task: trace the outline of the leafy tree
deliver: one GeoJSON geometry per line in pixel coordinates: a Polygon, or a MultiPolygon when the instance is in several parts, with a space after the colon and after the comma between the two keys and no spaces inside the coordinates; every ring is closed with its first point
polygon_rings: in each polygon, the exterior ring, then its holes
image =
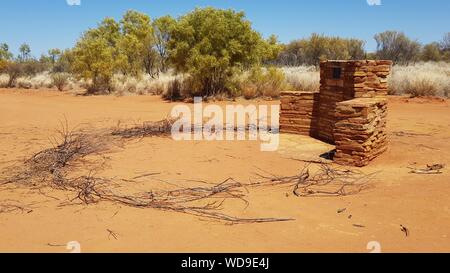
{"type": "Polygon", "coordinates": [[[4,71],[8,63],[8,62],[13,56],[9,51],[9,46],[5,43],[1,43],[0,46],[0,73],[4,71]]]}
{"type": "Polygon", "coordinates": [[[62,51],[54,66],[53,67],[53,72],[57,73],[61,73],[65,72],[66,73],[70,73],[72,72],[71,68],[73,63],[74,63],[74,55],[72,50],[66,50],[62,51]]]}
{"type": "Polygon", "coordinates": [[[171,34],[172,36],[169,42],[170,58],[178,72],[187,73],[191,76],[199,95],[206,96],[214,95],[220,92],[226,92],[227,83],[236,71],[261,62],[267,58],[267,42],[261,38],[260,34],[252,29],[251,23],[245,19],[245,13],[231,10],[223,10],[210,7],[206,8],[198,8],[184,16],[180,17],[171,34]]]}
{"type": "Polygon", "coordinates": [[[441,53],[439,43],[436,42],[425,45],[424,47],[423,47],[421,55],[421,60],[424,61],[432,61],[436,62],[441,60],[441,53]]]}
{"type": "Polygon", "coordinates": [[[92,84],[89,91],[95,92],[99,91],[110,90],[110,82],[114,74],[119,71],[125,74],[137,76],[144,70],[150,73],[153,68],[149,63],[153,63],[156,56],[154,52],[153,31],[150,17],[142,13],[135,11],[127,11],[119,23],[112,18],[106,18],[95,28],[89,30],[82,36],[73,50],[64,54],[61,58],[62,60],[57,67],[58,72],[65,72],[68,62],[70,65],[70,69],[80,77],[92,81],[92,84]]]}
{"type": "Polygon", "coordinates": [[[445,34],[441,42],[440,41],[440,46],[441,50],[442,58],[444,61],[450,62],[450,32],[449,32],[445,34]]]}
{"type": "Polygon", "coordinates": [[[39,63],[46,67],[48,70],[52,70],[51,69],[53,65],[52,64],[52,59],[49,55],[43,54],[42,53],[39,59],[39,63]]]}
{"type": "Polygon", "coordinates": [[[33,58],[30,58],[25,61],[20,62],[21,66],[22,66],[23,74],[27,76],[33,76],[39,73],[41,73],[47,70],[48,70],[48,65],[45,63],[43,63],[33,58]]]}
{"type": "Polygon", "coordinates": [[[111,91],[110,83],[115,70],[116,65],[114,58],[114,49],[109,46],[109,41],[105,38],[100,36],[94,37],[88,34],[82,37],[73,50],[73,57],[72,70],[81,78],[92,81],[88,91],[91,93],[102,91],[111,91]]]}
{"type": "Polygon", "coordinates": [[[105,40],[106,41],[108,46],[112,47],[116,47],[121,35],[120,30],[120,24],[113,19],[114,18],[107,17],[101,22],[100,23],[97,28],[94,28],[89,30],[84,34],[85,38],[90,39],[96,39],[100,38],[105,40]]]}
{"type": "Polygon", "coordinates": [[[29,45],[25,43],[21,45],[19,49],[20,54],[19,55],[19,60],[22,61],[27,61],[30,57],[31,49],[29,45]]]}
{"type": "Polygon", "coordinates": [[[9,52],[9,48],[8,44],[4,43],[0,43],[0,60],[9,60],[13,57],[12,53],[9,52]]]}
{"type": "Polygon", "coordinates": [[[391,31],[387,31],[375,35],[375,39],[377,43],[377,57],[380,59],[386,59],[391,60],[395,63],[408,64],[417,60],[420,55],[420,51],[421,47],[419,43],[408,38],[403,32],[391,31]]]}
{"type": "Polygon", "coordinates": [[[318,66],[321,60],[332,59],[363,59],[366,55],[364,48],[365,42],[357,39],[346,39],[338,37],[331,37],[314,33],[308,38],[294,41],[285,46],[278,58],[277,63],[283,65],[300,65],[305,64],[318,66]]]}
{"type": "Polygon", "coordinates": [[[243,94],[245,98],[250,99],[259,96],[270,97],[275,98],[279,97],[280,93],[283,89],[289,88],[285,81],[285,76],[282,70],[274,67],[268,67],[266,70],[258,66],[254,66],[248,73],[248,77],[241,83],[241,88],[244,94],[243,94]]]}
{"type": "Polygon", "coordinates": [[[277,59],[281,52],[283,48],[283,46],[279,43],[278,38],[276,35],[271,35],[267,40],[265,46],[265,51],[263,54],[265,57],[263,61],[268,64],[273,64],[277,59]]]}
{"type": "Polygon", "coordinates": [[[126,71],[135,76],[139,75],[144,68],[148,74],[152,74],[151,64],[155,62],[155,58],[156,54],[153,54],[154,48],[153,29],[150,17],[145,14],[133,10],[126,12],[121,21],[122,31],[122,36],[119,43],[119,47],[121,51],[127,58],[128,65],[126,71]]]}
{"type": "Polygon", "coordinates": [[[127,35],[121,37],[118,43],[118,47],[119,51],[120,61],[118,64],[118,66],[123,74],[128,75],[136,76],[140,74],[143,68],[143,58],[142,54],[144,54],[144,50],[143,45],[138,39],[138,38],[132,35],[127,35]]]}
{"type": "Polygon", "coordinates": [[[301,40],[297,40],[293,41],[286,45],[284,45],[282,50],[278,57],[277,62],[277,64],[281,65],[292,66],[298,66],[304,64],[306,64],[306,58],[304,53],[304,49],[306,48],[308,42],[305,38],[301,40]]]}
{"type": "Polygon", "coordinates": [[[153,23],[154,34],[155,40],[155,44],[156,50],[159,58],[160,66],[160,70],[165,73],[168,69],[168,58],[169,60],[168,44],[171,38],[171,32],[174,27],[176,23],[176,20],[170,16],[164,16],[156,19],[153,23]]]}
{"type": "Polygon", "coordinates": [[[347,49],[350,57],[352,60],[358,60],[365,59],[367,56],[367,54],[364,48],[366,43],[365,42],[365,41],[357,39],[350,39],[346,41],[347,45],[347,49]]]}
{"type": "Polygon", "coordinates": [[[17,78],[18,78],[24,73],[23,70],[23,64],[21,63],[16,62],[12,61],[7,61],[5,66],[4,70],[7,74],[9,78],[7,85],[8,88],[11,88],[15,86],[17,78]]]}
{"type": "Polygon", "coordinates": [[[60,49],[54,48],[56,49],[52,49],[48,50],[48,55],[50,59],[52,65],[53,67],[61,56],[62,52],[60,49]]]}
{"type": "Polygon", "coordinates": [[[445,34],[441,42],[440,41],[440,46],[443,51],[450,51],[450,32],[449,32],[445,34]]]}

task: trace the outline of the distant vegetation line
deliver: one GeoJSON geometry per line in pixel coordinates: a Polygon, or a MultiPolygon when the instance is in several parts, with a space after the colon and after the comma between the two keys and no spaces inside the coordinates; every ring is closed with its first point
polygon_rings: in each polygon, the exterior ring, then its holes
{"type": "MultiPolygon", "coordinates": [[[[106,18],[95,28],[89,29],[83,33],[73,48],[63,50],[59,49],[52,49],[38,58],[33,57],[30,46],[26,43],[19,47],[19,53],[16,57],[11,53],[7,44],[0,43],[0,71],[3,75],[0,81],[0,87],[17,87],[30,88],[31,83],[21,80],[25,77],[32,78],[45,73],[46,77],[43,81],[62,90],[75,83],[86,89],[88,94],[113,93],[120,89],[132,92],[139,89],[136,83],[135,87],[125,88],[133,78],[137,83],[146,80],[148,88],[170,100],[186,99],[193,96],[214,97],[222,96],[229,97],[243,96],[250,99],[259,96],[277,97],[279,90],[297,88],[313,89],[317,87],[317,83],[300,81],[293,76],[294,70],[282,70],[277,67],[296,66],[316,67],[322,59],[388,59],[399,65],[407,65],[419,62],[450,62],[450,32],[444,35],[442,41],[423,45],[398,31],[388,31],[375,35],[377,46],[376,53],[365,52],[365,41],[352,38],[331,37],[314,33],[309,37],[293,41],[282,45],[274,34],[265,40],[252,26],[251,22],[247,20],[244,13],[208,7],[196,9],[178,18],[165,16],[152,20],[148,15],[133,10],[127,11],[119,22],[112,18],[106,18]],[[155,81],[162,78],[166,80],[155,81]]],[[[307,68],[305,72],[315,79],[314,69],[307,68]]]]}

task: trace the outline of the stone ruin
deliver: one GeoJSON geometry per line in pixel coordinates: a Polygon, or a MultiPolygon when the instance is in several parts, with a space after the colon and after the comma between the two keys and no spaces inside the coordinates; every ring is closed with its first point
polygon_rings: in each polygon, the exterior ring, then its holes
{"type": "Polygon", "coordinates": [[[388,144],[386,129],[388,84],[387,79],[391,70],[392,62],[385,60],[358,60],[356,61],[323,61],[320,65],[321,86],[319,92],[287,91],[281,93],[281,106],[280,127],[281,133],[307,135],[337,146],[333,159],[338,164],[361,167],[368,165],[370,161],[387,150],[388,144]]]}

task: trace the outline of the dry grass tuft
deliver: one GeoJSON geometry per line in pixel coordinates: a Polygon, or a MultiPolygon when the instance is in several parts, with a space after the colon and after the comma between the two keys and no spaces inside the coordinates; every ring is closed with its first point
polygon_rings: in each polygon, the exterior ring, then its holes
{"type": "Polygon", "coordinates": [[[389,80],[390,94],[397,95],[409,94],[414,97],[419,96],[429,96],[450,97],[450,63],[434,63],[430,62],[428,63],[419,63],[415,65],[405,66],[394,66],[392,74],[389,80]]]}
{"type": "Polygon", "coordinates": [[[286,78],[286,82],[292,87],[293,91],[318,91],[320,88],[320,73],[315,66],[300,66],[298,67],[284,67],[283,70],[286,78]]]}

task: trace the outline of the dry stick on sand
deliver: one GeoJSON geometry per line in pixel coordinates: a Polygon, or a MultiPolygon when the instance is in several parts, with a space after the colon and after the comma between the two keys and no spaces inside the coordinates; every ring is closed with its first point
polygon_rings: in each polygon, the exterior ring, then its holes
{"type": "Polygon", "coordinates": [[[427,167],[422,169],[418,168],[409,167],[407,168],[411,169],[410,173],[417,174],[431,175],[438,174],[442,174],[442,171],[445,167],[445,165],[441,164],[435,164],[433,165],[427,165],[427,167]]]}
{"type": "Polygon", "coordinates": [[[355,171],[334,169],[326,164],[321,164],[319,170],[314,175],[310,175],[310,165],[306,165],[300,175],[289,177],[268,177],[260,176],[264,181],[248,184],[242,184],[230,178],[218,184],[199,187],[186,188],[164,191],[144,192],[132,195],[120,193],[119,179],[100,178],[90,174],[86,176],[73,177],[73,173],[91,163],[85,158],[95,155],[100,156],[109,151],[118,140],[114,136],[129,138],[165,135],[171,125],[170,119],[154,123],[148,123],[143,127],[99,133],[72,132],[65,123],[59,133],[58,143],[52,148],[41,151],[24,162],[23,166],[15,166],[6,172],[11,174],[0,185],[9,184],[28,186],[35,188],[51,187],[56,189],[74,192],[76,196],[72,201],[79,200],[86,204],[108,201],[136,208],[151,208],[182,213],[212,220],[221,221],[230,224],[260,223],[290,221],[294,219],[282,218],[241,218],[226,214],[221,211],[224,202],[229,199],[235,199],[243,201],[248,205],[245,199],[245,192],[248,187],[254,187],[284,185],[288,184],[294,187],[294,194],[298,196],[337,196],[357,193],[363,189],[369,177],[355,171]]]}
{"type": "Polygon", "coordinates": [[[140,138],[152,136],[167,136],[171,134],[172,126],[176,120],[168,118],[165,119],[160,121],[154,122],[145,122],[141,125],[137,125],[133,127],[129,128],[121,128],[118,126],[113,130],[112,135],[115,136],[119,136],[123,138],[129,139],[134,138],[140,138]]]}
{"type": "MultiPolygon", "coordinates": [[[[168,118],[160,121],[154,122],[145,122],[141,124],[128,128],[121,128],[120,124],[113,130],[112,135],[121,137],[125,139],[139,138],[150,137],[158,137],[169,136],[172,132],[172,126],[176,121],[176,119],[168,118]]],[[[245,125],[227,124],[223,124],[221,129],[214,126],[208,125],[204,125],[188,124],[191,129],[186,132],[192,133],[197,130],[203,133],[204,129],[212,134],[216,134],[224,133],[224,130],[231,130],[237,132],[242,132],[255,131],[257,130],[268,133],[278,133],[277,129],[272,129],[267,126],[261,126],[253,124],[245,125]]],[[[182,127],[183,130],[186,129],[182,127]]]]}
{"type": "Polygon", "coordinates": [[[5,201],[0,202],[0,214],[3,213],[9,213],[18,211],[22,213],[31,213],[33,210],[31,208],[21,205],[20,205],[18,201],[7,200],[3,200],[5,201]]]}

